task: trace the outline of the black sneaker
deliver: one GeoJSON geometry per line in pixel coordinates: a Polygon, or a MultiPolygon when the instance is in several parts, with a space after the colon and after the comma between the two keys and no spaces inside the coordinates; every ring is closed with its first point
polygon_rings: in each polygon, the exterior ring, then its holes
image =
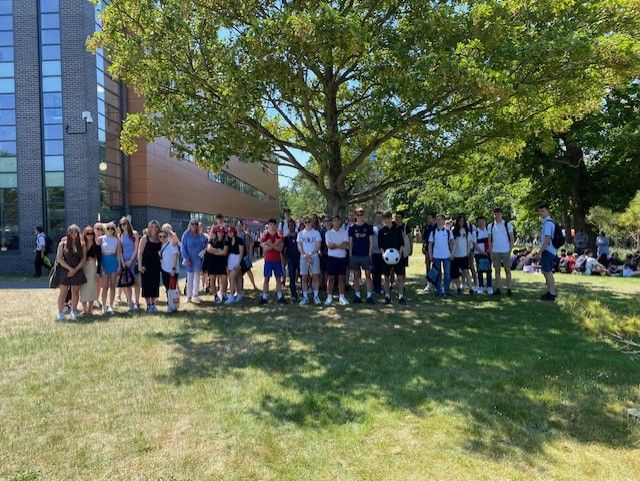
{"type": "Polygon", "coordinates": [[[367,304],[371,305],[375,304],[375,302],[372,296],[368,296],[366,302],[367,304]]]}
{"type": "Polygon", "coordinates": [[[507,294],[505,294],[509,297],[513,296],[512,295],[512,291],[511,289],[507,289],[507,294]]]}
{"type": "Polygon", "coordinates": [[[386,305],[390,305],[392,302],[390,297],[389,296],[385,296],[385,298],[384,302],[386,305]]]}
{"type": "Polygon", "coordinates": [[[277,302],[280,304],[284,305],[288,304],[285,298],[284,297],[283,295],[282,297],[278,298],[277,302]]]}
{"type": "Polygon", "coordinates": [[[500,289],[497,289],[494,291],[494,295],[498,296],[501,295],[501,291],[500,289]]]}
{"type": "Polygon", "coordinates": [[[262,296],[259,301],[259,305],[266,305],[268,302],[268,300],[263,298],[262,296]]]}
{"type": "Polygon", "coordinates": [[[354,296],[353,304],[362,304],[362,301],[361,297],[357,296],[354,296]]]}
{"type": "Polygon", "coordinates": [[[400,297],[402,298],[399,298],[398,303],[401,305],[406,305],[407,303],[405,298],[404,297],[400,297]]]}

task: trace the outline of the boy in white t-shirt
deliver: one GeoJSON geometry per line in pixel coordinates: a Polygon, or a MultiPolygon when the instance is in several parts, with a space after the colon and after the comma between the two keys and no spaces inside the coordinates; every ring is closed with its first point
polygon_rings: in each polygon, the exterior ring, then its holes
{"type": "Polygon", "coordinates": [[[301,255],[300,262],[300,270],[302,282],[303,297],[299,305],[305,305],[309,303],[308,294],[308,286],[309,276],[311,276],[314,295],[314,304],[321,304],[319,296],[320,272],[320,266],[319,253],[321,248],[322,238],[320,232],[313,228],[313,222],[310,216],[303,217],[304,229],[299,232],[297,237],[298,249],[301,255]]]}

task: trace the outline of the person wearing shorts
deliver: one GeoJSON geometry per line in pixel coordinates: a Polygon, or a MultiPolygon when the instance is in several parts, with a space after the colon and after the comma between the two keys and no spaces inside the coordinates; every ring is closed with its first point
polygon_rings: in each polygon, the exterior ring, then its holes
{"type": "Polygon", "coordinates": [[[555,233],[556,224],[553,220],[550,215],[549,207],[545,204],[539,206],[538,213],[542,221],[541,240],[540,250],[541,254],[541,270],[545,278],[547,292],[540,297],[543,300],[554,302],[557,294],[555,283],[554,273],[553,273],[557,255],[557,250],[552,241],[555,233]]]}
{"type": "Polygon", "coordinates": [[[335,278],[338,277],[339,303],[342,305],[348,305],[349,303],[345,296],[345,274],[347,267],[347,254],[346,250],[349,245],[349,237],[347,232],[341,228],[341,219],[339,215],[335,215],[332,219],[332,228],[325,233],[325,240],[327,247],[327,297],[325,301],[325,305],[330,305],[334,301],[332,296],[335,278]]]}
{"type": "Polygon", "coordinates": [[[383,220],[384,226],[379,230],[378,237],[378,245],[382,253],[391,248],[398,250],[401,256],[398,264],[394,265],[387,264],[383,260],[382,271],[384,278],[385,305],[391,304],[390,291],[390,280],[392,272],[395,273],[398,291],[398,302],[402,305],[406,304],[404,288],[406,269],[406,265],[403,261],[404,257],[404,247],[403,230],[404,226],[399,226],[392,222],[392,215],[389,211],[383,214],[383,220]]]}
{"type": "Polygon", "coordinates": [[[297,237],[298,249],[300,253],[300,271],[302,283],[302,298],[299,305],[305,305],[309,303],[308,294],[308,287],[310,277],[314,294],[314,304],[321,304],[319,296],[320,272],[321,274],[319,253],[321,248],[322,238],[320,232],[313,227],[313,221],[310,215],[303,218],[304,228],[299,232],[297,237]]]}
{"type": "Polygon", "coordinates": [[[501,284],[501,268],[504,267],[507,287],[507,295],[511,297],[512,291],[511,260],[511,254],[515,240],[513,232],[513,227],[511,223],[503,220],[503,212],[499,207],[494,210],[494,221],[489,226],[489,239],[492,247],[491,254],[491,258],[495,273],[495,288],[494,295],[501,295],[500,282],[501,284]]]}
{"type": "Polygon", "coordinates": [[[357,222],[348,229],[350,244],[349,248],[350,268],[354,275],[354,283],[353,285],[355,294],[354,303],[362,303],[360,288],[361,269],[365,270],[367,293],[367,304],[374,304],[373,295],[373,285],[371,273],[372,267],[373,231],[373,227],[365,221],[365,213],[363,207],[358,207],[355,212],[357,222]]]}
{"type": "Polygon", "coordinates": [[[282,304],[286,304],[282,290],[282,278],[283,272],[281,258],[281,253],[283,249],[283,238],[281,234],[277,232],[277,220],[272,218],[267,222],[267,231],[260,237],[260,245],[264,253],[264,274],[263,293],[259,304],[267,304],[268,300],[269,282],[271,277],[274,276],[276,281],[276,292],[278,303],[282,304]]]}

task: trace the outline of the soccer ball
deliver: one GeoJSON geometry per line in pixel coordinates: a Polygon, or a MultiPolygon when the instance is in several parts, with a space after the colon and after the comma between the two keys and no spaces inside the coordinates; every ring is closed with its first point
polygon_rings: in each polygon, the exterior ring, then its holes
{"type": "Polygon", "coordinates": [[[391,265],[395,265],[399,263],[400,259],[400,254],[398,250],[394,248],[390,248],[386,250],[385,250],[383,254],[383,259],[386,264],[391,265]]]}

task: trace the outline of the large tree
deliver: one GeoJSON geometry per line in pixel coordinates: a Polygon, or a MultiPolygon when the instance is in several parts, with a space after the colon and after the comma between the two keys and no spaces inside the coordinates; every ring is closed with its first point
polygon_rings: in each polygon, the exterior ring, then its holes
{"type": "Polygon", "coordinates": [[[113,62],[109,72],[126,81],[146,99],[143,112],[128,116],[122,136],[123,149],[134,151],[138,137],[166,137],[193,153],[197,162],[207,169],[219,170],[234,153],[246,161],[270,161],[295,168],[319,190],[331,211],[343,210],[347,204],[364,201],[409,178],[425,175],[433,168],[452,165],[460,155],[481,148],[512,155],[530,134],[544,130],[564,130],[574,118],[594,109],[605,88],[631,73],[638,64],[639,0],[487,0],[481,1],[365,0],[112,0],[103,15],[103,28],[89,43],[113,62]],[[311,157],[318,171],[311,171],[301,159],[311,157]]]}

